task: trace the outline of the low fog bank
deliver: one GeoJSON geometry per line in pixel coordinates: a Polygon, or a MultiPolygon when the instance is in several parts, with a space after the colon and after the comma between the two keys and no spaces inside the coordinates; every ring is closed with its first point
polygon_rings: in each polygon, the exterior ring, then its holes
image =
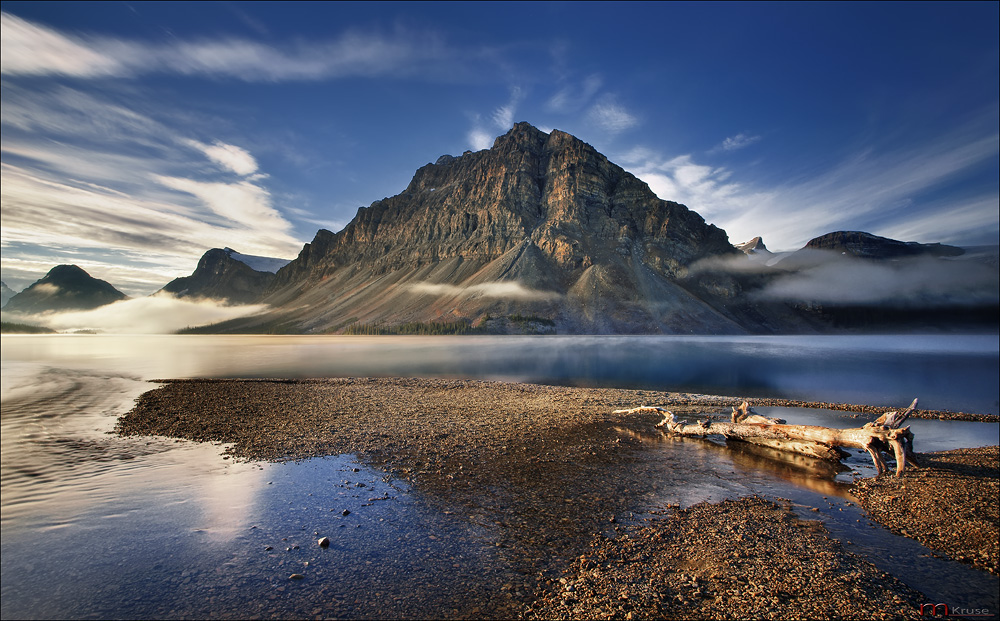
{"type": "Polygon", "coordinates": [[[801,250],[786,255],[741,256],[708,259],[692,266],[692,272],[725,272],[733,274],[762,276],[763,285],[753,295],[759,299],[796,303],[923,308],[962,306],[974,307],[994,306],[1000,303],[1000,278],[996,264],[974,257],[942,258],[923,256],[889,260],[869,260],[822,250],[801,250]]]}
{"type": "Polygon", "coordinates": [[[542,301],[551,300],[561,297],[558,293],[531,289],[527,288],[515,281],[495,281],[463,287],[447,284],[420,282],[409,285],[409,290],[413,293],[440,296],[450,296],[481,297],[528,301],[542,301]]]}
{"type": "Polygon", "coordinates": [[[120,301],[93,309],[32,314],[3,312],[3,321],[8,322],[42,326],[61,332],[92,332],[122,334],[171,334],[185,328],[215,323],[261,313],[270,308],[264,304],[236,306],[230,306],[216,300],[177,298],[163,293],[152,296],[120,301]]]}

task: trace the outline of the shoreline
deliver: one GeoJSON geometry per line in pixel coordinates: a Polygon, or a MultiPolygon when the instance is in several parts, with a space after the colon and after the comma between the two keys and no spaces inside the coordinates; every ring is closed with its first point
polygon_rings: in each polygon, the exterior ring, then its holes
{"type": "MultiPolygon", "coordinates": [[[[648,395],[653,394],[663,396],[664,402],[655,404],[677,408],[678,413],[704,412],[706,408],[718,408],[720,413],[729,413],[724,408],[737,407],[746,400],[751,406],[788,407],[854,412],[853,418],[861,418],[865,415],[873,415],[872,420],[888,412],[906,409],[905,403],[898,406],[884,406],[789,399],[772,397],[750,397],[717,395],[683,392],[667,392],[644,389],[593,388],[533,383],[480,380],[445,380],[414,378],[397,378],[389,377],[367,378],[344,377],[315,379],[307,378],[294,379],[280,378],[201,378],[151,379],[148,383],[167,384],[228,382],[270,382],[298,384],[323,383],[338,379],[346,380],[367,379],[410,379],[420,381],[461,381],[539,386],[585,390],[611,390],[648,395]]],[[[946,410],[927,410],[918,408],[910,417],[918,419],[1000,423],[1000,415],[946,410]]]]}
{"type": "MultiPolygon", "coordinates": [[[[660,616],[727,618],[748,610],[785,617],[838,616],[822,602],[856,602],[859,617],[914,617],[922,596],[847,549],[818,522],[798,519],[791,507],[755,497],[669,509],[667,517],[650,523],[630,517],[657,471],[642,458],[649,443],[666,441],[653,435],[657,414],[612,415],[612,410],[653,403],[686,414],[727,409],[743,399],[645,390],[573,388],[499,382],[386,378],[345,378],[325,380],[156,380],[164,385],[143,394],[114,427],[119,435],[156,435],[229,444],[224,453],[242,460],[283,461],[346,453],[473,519],[497,524],[498,546],[519,577],[509,591],[523,594],[507,607],[482,605],[485,616],[646,618],[660,616]],[[677,569],[667,560],[698,549],[704,566],[677,569]],[[643,587],[621,598],[641,578],[643,587]]],[[[983,522],[961,516],[995,514],[996,447],[922,456],[930,467],[853,486],[873,492],[857,496],[872,517],[898,533],[945,548],[940,542],[914,532],[912,511],[921,511],[929,533],[950,529],[970,544],[950,557],[996,573],[996,537],[983,536],[983,522]],[[893,484],[920,498],[920,502],[879,503],[893,484]],[[928,511],[937,499],[947,496],[962,510],[928,511]]],[[[748,399],[753,405],[802,405],[793,401],[748,399]]],[[[871,419],[891,408],[870,408],[871,419]]],[[[688,440],[682,447],[701,446],[688,440]]]]}

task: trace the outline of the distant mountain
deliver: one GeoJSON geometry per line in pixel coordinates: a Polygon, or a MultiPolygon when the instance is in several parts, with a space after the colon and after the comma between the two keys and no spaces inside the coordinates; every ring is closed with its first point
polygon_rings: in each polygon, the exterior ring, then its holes
{"type": "Polygon", "coordinates": [[[95,308],[129,298],[105,281],[94,278],[81,268],[75,265],[60,265],[51,269],[47,275],[11,298],[4,307],[5,311],[30,314],[52,311],[83,310],[95,308]]]}
{"type": "Polygon", "coordinates": [[[766,255],[773,255],[766,247],[760,236],[758,236],[746,242],[734,244],[735,248],[748,255],[757,255],[761,254],[766,255]]]}
{"type": "Polygon", "coordinates": [[[554,330],[560,333],[736,333],[808,328],[787,305],[750,301],[743,288],[756,285],[736,275],[696,268],[703,260],[743,256],[729,242],[726,234],[683,205],[659,199],[647,185],[580,140],[559,130],[547,134],[526,123],[518,123],[488,150],[443,157],[419,169],[404,192],[361,209],[339,234],[321,229],[295,260],[280,270],[263,300],[273,308],[268,314],[219,326],[220,330],[312,332],[340,331],[352,325],[379,326],[435,322],[467,322],[489,331],[554,330]]]}
{"type": "Polygon", "coordinates": [[[290,262],[289,260],[241,254],[228,247],[223,249],[211,249],[203,255],[191,276],[176,278],[160,290],[178,297],[203,298],[221,300],[233,304],[248,304],[259,300],[275,278],[274,272],[290,262]]]}
{"type": "Polygon", "coordinates": [[[245,264],[254,270],[260,272],[276,273],[280,269],[290,263],[292,259],[287,259],[241,254],[230,248],[226,247],[223,250],[230,258],[245,264]]]}
{"type": "Polygon", "coordinates": [[[10,298],[11,298],[17,293],[9,288],[4,282],[0,281],[0,307],[6,305],[10,298]]]}
{"type": "Polygon", "coordinates": [[[816,250],[825,250],[849,254],[860,258],[875,259],[892,259],[904,257],[925,256],[948,257],[961,255],[965,252],[961,248],[937,243],[925,244],[914,242],[904,242],[858,231],[837,231],[814,238],[806,244],[805,249],[816,250]]]}

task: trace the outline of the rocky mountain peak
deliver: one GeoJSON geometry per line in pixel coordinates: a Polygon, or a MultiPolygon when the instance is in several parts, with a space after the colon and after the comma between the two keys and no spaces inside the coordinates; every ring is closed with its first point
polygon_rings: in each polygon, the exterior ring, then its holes
{"type": "MultiPolygon", "coordinates": [[[[588,144],[558,129],[548,134],[522,121],[496,140],[492,149],[455,156],[443,156],[419,169],[403,192],[360,209],[354,219],[342,232],[333,235],[322,263],[328,272],[359,261],[377,263],[389,270],[455,257],[467,259],[492,259],[500,256],[527,240],[559,264],[570,269],[587,269],[599,256],[608,252],[626,255],[635,252],[651,255],[662,266],[679,275],[684,267],[707,253],[733,252],[723,231],[706,224],[702,218],[682,205],[658,199],[647,185],[614,164],[588,144]]],[[[291,265],[278,279],[285,284],[293,273],[305,273],[291,265]]],[[[314,239],[304,260],[315,262],[318,249],[314,239]]]]}
{"type": "Polygon", "coordinates": [[[277,259],[247,255],[242,255],[229,247],[210,249],[201,257],[195,270],[190,276],[174,279],[160,290],[176,297],[205,298],[218,300],[233,304],[244,304],[256,302],[276,278],[273,272],[267,271],[259,271],[247,264],[247,260],[261,260],[265,262],[282,261],[277,259]]]}
{"type": "Polygon", "coordinates": [[[734,247],[739,250],[748,255],[759,254],[772,254],[765,245],[760,236],[757,236],[746,242],[734,244],[734,247]]]}

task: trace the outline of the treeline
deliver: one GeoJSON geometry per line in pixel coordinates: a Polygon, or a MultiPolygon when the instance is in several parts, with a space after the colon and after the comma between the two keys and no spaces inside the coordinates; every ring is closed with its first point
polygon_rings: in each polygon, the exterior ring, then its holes
{"type": "MultiPolygon", "coordinates": [[[[487,314],[473,325],[464,320],[449,322],[409,322],[396,325],[353,323],[345,328],[343,334],[351,335],[469,335],[507,333],[501,326],[489,322],[499,319],[487,314]]],[[[509,322],[518,328],[522,334],[555,334],[555,324],[553,320],[533,315],[524,315],[517,313],[506,317],[509,322]]]]}
{"type": "Polygon", "coordinates": [[[10,322],[0,322],[0,332],[5,333],[38,334],[53,334],[57,331],[45,327],[27,324],[23,324],[10,322]]]}
{"type": "Polygon", "coordinates": [[[511,322],[521,325],[532,323],[551,327],[555,327],[555,322],[550,319],[534,315],[524,315],[517,313],[508,317],[511,322]]]}

